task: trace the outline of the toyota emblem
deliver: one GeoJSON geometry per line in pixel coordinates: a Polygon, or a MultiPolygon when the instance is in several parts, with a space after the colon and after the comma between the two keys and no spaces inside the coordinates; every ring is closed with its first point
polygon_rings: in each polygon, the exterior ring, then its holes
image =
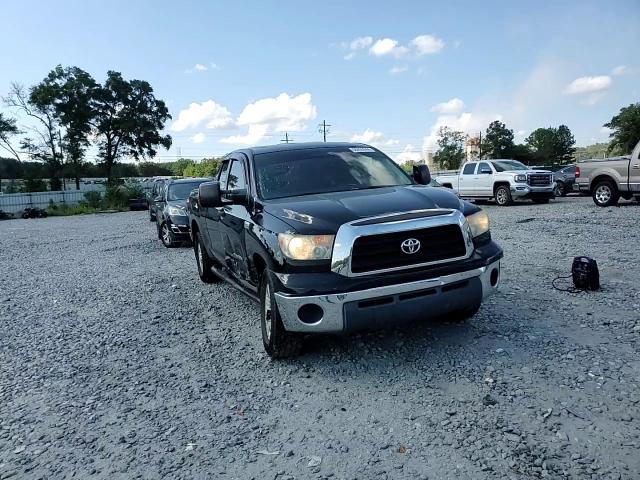
{"type": "Polygon", "coordinates": [[[421,247],[420,241],[414,238],[408,238],[401,243],[401,249],[404,253],[409,254],[413,254],[419,251],[421,247]]]}

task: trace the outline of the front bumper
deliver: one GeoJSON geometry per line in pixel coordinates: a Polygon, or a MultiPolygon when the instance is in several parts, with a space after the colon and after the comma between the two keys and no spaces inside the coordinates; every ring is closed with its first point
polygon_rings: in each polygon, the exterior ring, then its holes
{"type": "Polygon", "coordinates": [[[520,199],[541,198],[550,198],[554,197],[554,188],[555,182],[548,186],[538,187],[531,186],[524,184],[515,184],[510,187],[512,197],[520,199]]]}
{"type": "Polygon", "coordinates": [[[378,286],[369,289],[327,294],[300,296],[278,292],[274,293],[283,325],[287,331],[311,333],[341,332],[360,329],[377,328],[420,318],[435,317],[458,310],[475,307],[498,288],[500,277],[500,259],[486,265],[468,270],[405,283],[378,286]]]}
{"type": "Polygon", "coordinates": [[[168,218],[171,220],[167,222],[174,236],[180,238],[190,238],[190,233],[189,220],[187,216],[179,215],[173,215],[168,218]]]}

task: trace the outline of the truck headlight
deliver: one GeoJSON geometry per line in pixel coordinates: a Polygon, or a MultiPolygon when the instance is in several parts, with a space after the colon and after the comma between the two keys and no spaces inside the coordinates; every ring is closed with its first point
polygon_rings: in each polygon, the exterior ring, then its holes
{"type": "Polygon", "coordinates": [[[516,174],[514,178],[515,182],[526,182],[527,180],[527,176],[523,174],[518,174],[517,176],[516,174]]]}
{"type": "Polygon", "coordinates": [[[293,260],[320,260],[331,259],[333,244],[335,237],[334,235],[303,235],[280,233],[278,236],[279,245],[284,255],[293,260]]]}
{"type": "Polygon", "coordinates": [[[182,208],[173,206],[169,206],[168,209],[168,214],[171,216],[186,216],[186,210],[182,208]]]}
{"type": "Polygon", "coordinates": [[[489,218],[486,212],[481,210],[481,211],[475,213],[466,217],[466,219],[470,227],[472,235],[474,238],[479,236],[486,232],[490,230],[490,225],[489,218]]]}

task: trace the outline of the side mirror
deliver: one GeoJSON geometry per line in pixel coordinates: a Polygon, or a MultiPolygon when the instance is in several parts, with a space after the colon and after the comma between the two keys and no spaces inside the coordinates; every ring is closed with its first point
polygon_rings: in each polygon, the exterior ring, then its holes
{"type": "Polygon", "coordinates": [[[247,205],[247,193],[246,189],[242,189],[238,190],[228,191],[223,192],[225,200],[226,200],[230,203],[238,205],[247,205]]]}
{"type": "Polygon", "coordinates": [[[207,182],[200,184],[198,191],[198,195],[199,201],[200,206],[206,208],[210,208],[222,206],[222,201],[220,188],[220,184],[216,180],[211,182],[207,182]]]}
{"type": "Polygon", "coordinates": [[[419,184],[424,185],[428,185],[431,181],[431,175],[429,169],[426,165],[413,165],[413,179],[419,184]]]}

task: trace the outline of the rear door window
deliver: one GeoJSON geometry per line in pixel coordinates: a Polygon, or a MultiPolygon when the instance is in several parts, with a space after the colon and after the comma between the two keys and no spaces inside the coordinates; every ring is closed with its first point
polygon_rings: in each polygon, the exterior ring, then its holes
{"type": "Polygon", "coordinates": [[[465,165],[463,169],[463,175],[470,175],[474,174],[476,166],[476,163],[469,163],[465,165]]]}

